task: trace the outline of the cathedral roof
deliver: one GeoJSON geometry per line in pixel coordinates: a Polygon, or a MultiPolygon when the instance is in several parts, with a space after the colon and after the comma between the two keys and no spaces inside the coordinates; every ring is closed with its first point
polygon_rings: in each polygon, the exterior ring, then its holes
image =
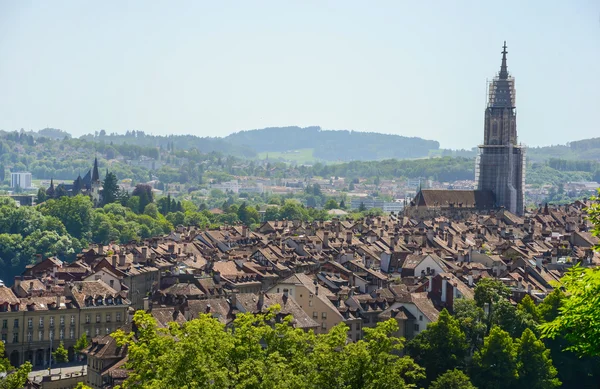
{"type": "Polygon", "coordinates": [[[417,194],[414,201],[416,206],[433,207],[458,207],[484,209],[492,209],[495,205],[495,199],[492,191],[486,190],[446,190],[424,189],[417,194]]]}

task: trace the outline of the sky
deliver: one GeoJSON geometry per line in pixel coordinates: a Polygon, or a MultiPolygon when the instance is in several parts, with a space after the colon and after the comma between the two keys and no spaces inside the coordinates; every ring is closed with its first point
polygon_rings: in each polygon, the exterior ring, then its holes
{"type": "Polygon", "coordinates": [[[139,130],[154,134],[192,134],[200,136],[224,136],[240,130],[293,125],[387,133],[438,140],[443,148],[471,148],[482,142],[486,84],[499,70],[503,40],[508,42],[508,70],[516,79],[518,140],[527,146],[541,146],[600,136],[600,0],[404,1],[148,1],[0,1],[0,130],[59,128],[77,136],[104,129],[108,132],[139,130]]]}

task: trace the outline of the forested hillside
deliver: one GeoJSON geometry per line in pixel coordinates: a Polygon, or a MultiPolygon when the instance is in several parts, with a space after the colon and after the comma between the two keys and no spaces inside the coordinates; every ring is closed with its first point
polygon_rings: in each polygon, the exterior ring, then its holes
{"type": "Polygon", "coordinates": [[[237,132],[226,137],[224,139],[238,146],[245,145],[259,152],[284,152],[290,150],[312,148],[314,157],[327,161],[378,160],[390,158],[402,159],[428,157],[430,150],[439,150],[439,142],[415,137],[408,137],[368,132],[323,130],[317,126],[304,128],[296,127],[277,127],[237,132]]]}

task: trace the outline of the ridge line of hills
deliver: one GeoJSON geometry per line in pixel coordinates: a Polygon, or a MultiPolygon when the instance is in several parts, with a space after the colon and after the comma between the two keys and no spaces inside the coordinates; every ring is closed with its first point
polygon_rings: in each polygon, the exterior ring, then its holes
{"type": "MultiPolygon", "coordinates": [[[[195,148],[202,152],[217,152],[244,158],[266,158],[296,163],[366,161],[393,159],[412,159],[447,156],[474,158],[478,152],[475,147],[470,150],[459,150],[441,149],[438,141],[392,134],[346,130],[324,130],[318,126],[303,127],[288,126],[286,127],[270,127],[262,129],[243,130],[223,137],[201,137],[189,134],[183,135],[157,135],[147,134],[143,131],[128,131],[124,134],[108,133],[103,130],[77,137],[82,140],[120,144],[132,143],[140,146],[185,149],[195,148]]],[[[558,145],[539,147],[528,147],[527,155],[529,162],[540,162],[551,159],[582,160],[600,161],[600,137],[569,142],[564,145],[558,145]]],[[[57,139],[74,136],[60,129],[46,128],[38,131],[23,131],[27,134],[57,139]]]]}

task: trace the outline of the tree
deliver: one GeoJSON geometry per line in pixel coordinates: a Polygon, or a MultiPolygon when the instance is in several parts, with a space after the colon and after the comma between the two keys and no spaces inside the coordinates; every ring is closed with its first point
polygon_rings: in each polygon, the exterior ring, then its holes
{"type": "Polygon", "coordinates": [[[87,337],[85,333],[84,332],[81,336],[76,342],[74,346],[74,350],[78,352],[80,352],[85,349],[89,346],[89,341],[88,343],[87,337]]]}
{"type": "Polygon", "coordinates": [[[46,193],[46,189],[45,189],[41,187],[38,190],[36,202],[38,204],[42,203],[46,201],[48,197],[46,193]]]}
{"type": "Polygon", "coordinates": [[[28,377],[28,374],[31,372],[32,366],[30,362],[26,362],[17,368],[12,367],[7,358],[4,358],[5,352],[5,347],[4,342],[0,342],[0,388],[5,389],[19,389],[24,387],[28,377]]]}
{"type": "Polygon", "coordinates": [[[523,333],[520,339],[517,340],[516,351],[517,361],[518,383],[517,387],[524,389],[547,389],[561,386],[560,380],[556,378],[557,370],[553,365],[550,356],[550,350],[547,349],[542,341],[538,340],[535,335],[530,329],[526,329],[523,333]]]}
{"type": "Polygon", "coordinates": [[[325,204],[324,208],[328,210],[335,209],[339,208],[338,204],[335,199],[331,198],[325,203],[325,204]]]}
{"type": "Polygon", "coordinates": [[[562,278],[561,283],[567,297],[562,302],[562,306],[559,310],[559,315],[552,321],[541,325],[543,337],[554,339],[559,336],[563,336],[570,344],[566,349],[575,352],[580,355],[600,356],[600,328],[597,324],[600,320],[600,304],[597,299],[600,294],[600,268],[583,268],[579,266],[574,266],[562,278]]]}
{"type": "Polygon", "coordinates": [[[517,310],[525,314],[530,316],[534,321],[539,322],[539,319],[538,310],[533,300],[529,295],[525,295],[525,296],[518,305],[517,310]]]}
{"type": "Polygon", "coordinates": [[[345,209],[346,207],[345,201],[342,199],[339,204],[339,208],[341,209],[345,209]]]}
{"type": "Polygon", "coordinates": [[[374,328],[365,328],[365,339],[347,344],[347,326],[343,323],[333,327],[327,334],[316,335],[293,327],[293,317],[280,315],[278,305],[273,305],[263,314],[239,313],[232,324],[232,331],[209,314],[203,314],[181,325],[173,323],[164,329],[158,328],[154,317],[142,311],[136,312],[132,321],[137,329],[135,336],[118,330],[113,334],[119,346],[127,345],[130,373],[122,388],[163,387],[167,388],[200,387],[234,388],[325,388],[370,389],[415,388],[417,382],[424,378],[423,370],[410,357],[397,355],[402,348],[402,340],[391,335],[399,329],[395,319],[380,323],[374,328]]]}
{"type": "Polygon", "coordinates": [[[450,370],[441,375],[436,379],[432,383],[429,387],[429,389],[477,389],[471,382],[468,376],[463,372],[457,369],[453,369],[455,370],[450,370]]]}
{"type": "Polygon", "coordinates": [[[474,292],[474,298],[478,306],[483,308],[486,303],[490,305],[494,304],[503,299],[508,299],[510,296],[510,290],[499,280],[491,278],[482,278],[476,285],[474,292]]]}
{"type": "Polygon", "coordinates": [[[358,209],[359,212],[365,212],[367,209],[364,203],[365,202],[361,202],[358,209]]]}
{"type": "Polygon", "coordinates": [[[487,328],[485,314],[483,309],[477,306],[474,300],[461,298],[454,300],[454,316],[458,321],[460,328],[465,334],[471,352],[473,352],[480,347],[487,332],[487,328]]]}
{"type": "Polygon", "coordinates": [[[530,314],[523,309],[519,310],[506,299],[502,299],[492,306],[491,311],[490,325],[497,325],[501,328],[509,333],[513,338],[520,337],[525,329],[529,328],[537,331],[537,324],[533,319],[530,314]]]}
{"type": "Polygon", "coordinates": [[[68,352],[64,347],[63,342],[61,341],[58,348],[52,353],[52,355],[54,359],[57,364],[60,364],[68,362],[68,352]]]}
{"type": "Polygon", "coordinates": [[[152,189],[151,185],[145,184],[137,184],[134,189],[132,193],[132,197],[139,197],[139,206],[138,210],[133,210],[138,213],[142,213],[146,206],[154,201],[152,189]]]}
{"type": "Polygon", "coordinates": [[[511,388],[516,381],[517,375],[517,367],[515,355],[515,348],[512,339],[508,333],[495,325],[491,330],[489,335],[484,340],[484,344],[481,350],[475,352],[472,361],[470,375],[473,383],[480,389],[492,389],[511,388]]]}
{"type": "Polygon", "coordinates": [[[107,172],[105,179],[103,183],[102,196],[102,201],[103,205],[109,204],[117,201],[120,189],[119,187],[117,178],[115,174],[111,172],[107,172]]]}
{"type": "Polygon", "coordinates": [[[82,382],[78,382],[77,387],[76,385],[75,389],[92,389],[92,388],[86,385],[82,382]]]}
{"type": "Polygon", "coordinates": [[[467,353],[467,345],[465,335],[460,328],[458,321],[450,315],[445,308],[440,313],[438,320],[429,324],[427,329],[418,334],[414,339],[407,344],[407,351],[417,362],[425,368],[429,382],[433,381],[439,375],[446,371],[461,365],[467,353]]]}
{"type": "Polygon", "coordinates": [[[541,323],[550,322],[554,320],[559,314],[559,310],[562,302],[565,297],[565,295],[560,288],[555,288],[551,293],[547,295],[541,303],[537,306],[538,318],[541,323]]]}

